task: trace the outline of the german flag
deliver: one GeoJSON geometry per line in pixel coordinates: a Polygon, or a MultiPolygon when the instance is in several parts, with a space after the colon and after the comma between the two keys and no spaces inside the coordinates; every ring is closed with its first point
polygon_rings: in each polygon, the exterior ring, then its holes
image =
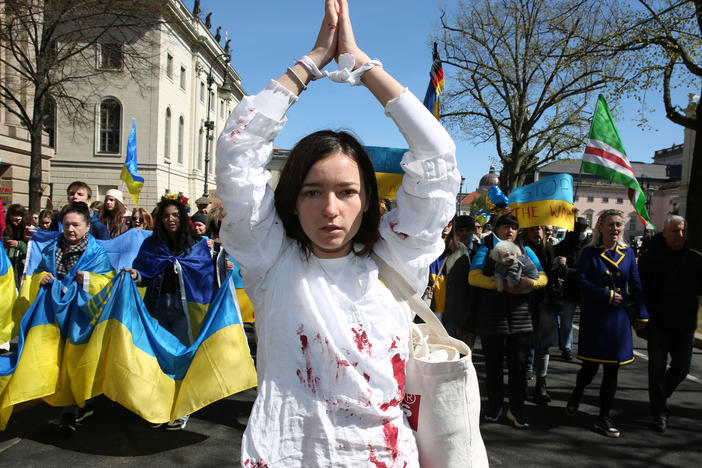
{"type": "Polygon", "coordinates": [[[433,57],[433,61],[430,73],[430,80],[423,103],[438,120],[440,119],[439,96],[442,92],[444,88],[444,76],[442,64],[437,51],[437,43],[434,43],[433,57]]]}

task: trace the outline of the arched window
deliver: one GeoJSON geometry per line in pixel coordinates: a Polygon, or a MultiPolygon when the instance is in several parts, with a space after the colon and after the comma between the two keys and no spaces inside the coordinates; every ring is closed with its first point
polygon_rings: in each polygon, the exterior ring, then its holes
{"type": "Polygon", "coordinates": [[[106,98],[100,103],[99,130],[99,153],[114,154],[119,154],[120,150],[121,134],[121,105],[115,98],[106,98]]]}
{"type": "Polygon", "coordinates": [[[178,139],[178,163],[183,164],[183,154],[184,132],[184,120],[183,116],[179,116],[178,139]]]}
{"type": "Polygon", "coordinates": [[[171,122],[171,109],[167,107],[165,116],[164,141],[164,159],[170,159],[170,144],[171,122]]]}
{"type": "Polygon", "coordinates": [[[593,219],[594,211],[591,209],[589,209],[584,212],[585,217],[588,221],[589,226],[594,229],[593,219]]]}

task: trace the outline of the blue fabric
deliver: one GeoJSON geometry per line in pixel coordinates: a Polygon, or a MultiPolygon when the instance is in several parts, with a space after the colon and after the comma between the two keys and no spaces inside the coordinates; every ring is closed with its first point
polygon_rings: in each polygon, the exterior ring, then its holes
{"type": "MultiPolygon", "coordinates": [[[[75,287],[82,288],[74,281],[77,271],[87,271],[96,274],[104,275],[113,270],[112,266],[105,250],[92,235],[89,234],[86,249],[77,262],[60,282],[64,287],[69,289],[75,287]]],[[[41,260],[39,264],[34,272],[49,272],[56,277],[56,250],[58,242],[52,242],[43,249],[41,260]]]]}

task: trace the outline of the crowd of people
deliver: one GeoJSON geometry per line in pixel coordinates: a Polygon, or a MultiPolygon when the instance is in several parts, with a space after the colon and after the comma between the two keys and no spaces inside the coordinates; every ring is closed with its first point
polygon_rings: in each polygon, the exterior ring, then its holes
{"type": "Polygon", "coordinates": [[[484,386],[487,398],[484,416],[485,421],[499,421],[503,415],[504,399],[503,360],[506,364],[508,378],[506,418],[517,428],[529,427],[523,409],[529,380],[534,380],[533,401],[542,406],[551,402],[546,383],[550,348],[558,348],[564,360],[573,361],[573,315],[579,307],[580,313],[577,358],[583,361],[566,404],[566,414],[575,416],[586,388],[603,365],[599,412],[593,428],[609,437],[619,437],[620,433],[611,418],[620,366],[633,362],[632,330],[648,340],[651,428],[664,433],[670,413],[666,401],[689,372],[698,313],[698,296],[702,294],[702,254],[687,247],[687,223],[681,216],[671,215],[666,219],[661,232],[652,237],[646,249],[639,250],[639,258],[623,241],[623,213],[608,208],[600,214],[590,236],[587,219],[576,216],[573,230],[560,242],[552,240],[553,226],[536,226],[519,229],[519,221],[509,213],[495,217],[494,227],[482,225],[469,216],[457,216],[445,231],[445,251],[431,266],[428,289],[433,291],[432,305],[451,334],[472,346],[479,335],[486,362],[484,386]],[[514,241],[524,253],[523,260],[534,264],[539,272],[538,280],[522,275],[516,284],[506,283],[503,292],[497,290],[495,261],[489,253],[502,241],[514,241]],[[462,265],[459,274],[455,265],[462,265]],[[460,274],[458,282],[452,278],[460,274]]]}
{"type": "MultiPolygon", "coordinates": [[[[651,410],[656,430],[665,431],[669,414],[667,400],[689,370],[702,276],[702,255],[686,246],[686,220],[671,215],[639,260],[622,241],[623,215],[617,210],[602,211],[589,239],[585,234],[588,224],[582,217],[561,242],[552,241],[552,226],[519,227],[519,219],[507,212],[486,226],[465,215],[452,218],[460,181],[452,139],[421,102],[355,44],[346,0],[326,0],[324,18],[313,49],[258,94],[244,97],[230,116],[218,141],[217,183],[222,206],[213,207],[207,197],[196,200],[198,211],[189,217],[185,196],[166,194],[151,213],[143,208],[127,211],[120,190],[109,190],[102,201],[91,204],[91,187],[77,180],[67,187],[68,205],[59,212],[30,213],[18,204],[7,207],[4,246],[20,281],[28,242],[39,228],[63,233],[44,253],[42,282],[75,281],[91,292],[116,272],[103,270],[105,251],[93,240],[115,238],[134,228],[152,230],[128,273],[146,292],[143,299],[154,319],[184,344],[192,343],[194,334],[178,273],[184,264],[220,283],[236,258],[256,313],[258,392],[241,445],[243,466],[385,465],[418,466],[417,447],[401,405],[413,317],[380,280],[372,251],[399,272],[429,302],[450,333],[475,347],[478,336],[485,358],[483,418],[490,423],[504,416],[518,429],[530,427],[524,410],[529,372],[534,375],[534,400],[543,406],[551,403],[547,382],[550,348],[559,347],[562,358],[583,360],[564,410],[574,415],[588,384],[603,365],[599,414],[594,427],[609,438],[621,435],[611,419],[619,367],[633,361],[632,328],[648,337],[651,410]],[[406,138],[409,149],[401,161],[405,172],[394,210],[379,198],[374,170],[366,151],[356,138],[346,132],[320,131],[303,138],[290,153],[274,192],[268,184],[273,141],[284,125],[286,113],[311,81],[325,76],[319,71],[336,57],[343,68],[331,79],[367,87],[406,138]],[[580,308],[578,351],[573,350],[573,315],[580,308]],[[498,254],[509,242],[517,251],[510,264],[498,254]]],[[[73,428],[85,410],[64,410],[61,423],[73,428]]],[[[167,423],[167,429],[183,429],[188,417],[167,423]]]]}

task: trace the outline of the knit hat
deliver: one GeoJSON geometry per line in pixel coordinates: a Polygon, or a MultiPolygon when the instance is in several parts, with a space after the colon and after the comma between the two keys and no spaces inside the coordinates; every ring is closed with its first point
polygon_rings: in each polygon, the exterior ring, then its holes
{"type": "Polygon", "coordinates": [[[194,214],[191,218],[192,223],[199,222],[206,225],[207,223],[207,218],[205,214],[199,212],[194,214]]]}
{"type": "Polygon", "coordinates": [[[109,196],[112,197],[117,200],[121,203],[123,203],[124,198],[122,193],[120,190],[114,189],[110,189],[106,192],[105,196],[109,196]]]}

